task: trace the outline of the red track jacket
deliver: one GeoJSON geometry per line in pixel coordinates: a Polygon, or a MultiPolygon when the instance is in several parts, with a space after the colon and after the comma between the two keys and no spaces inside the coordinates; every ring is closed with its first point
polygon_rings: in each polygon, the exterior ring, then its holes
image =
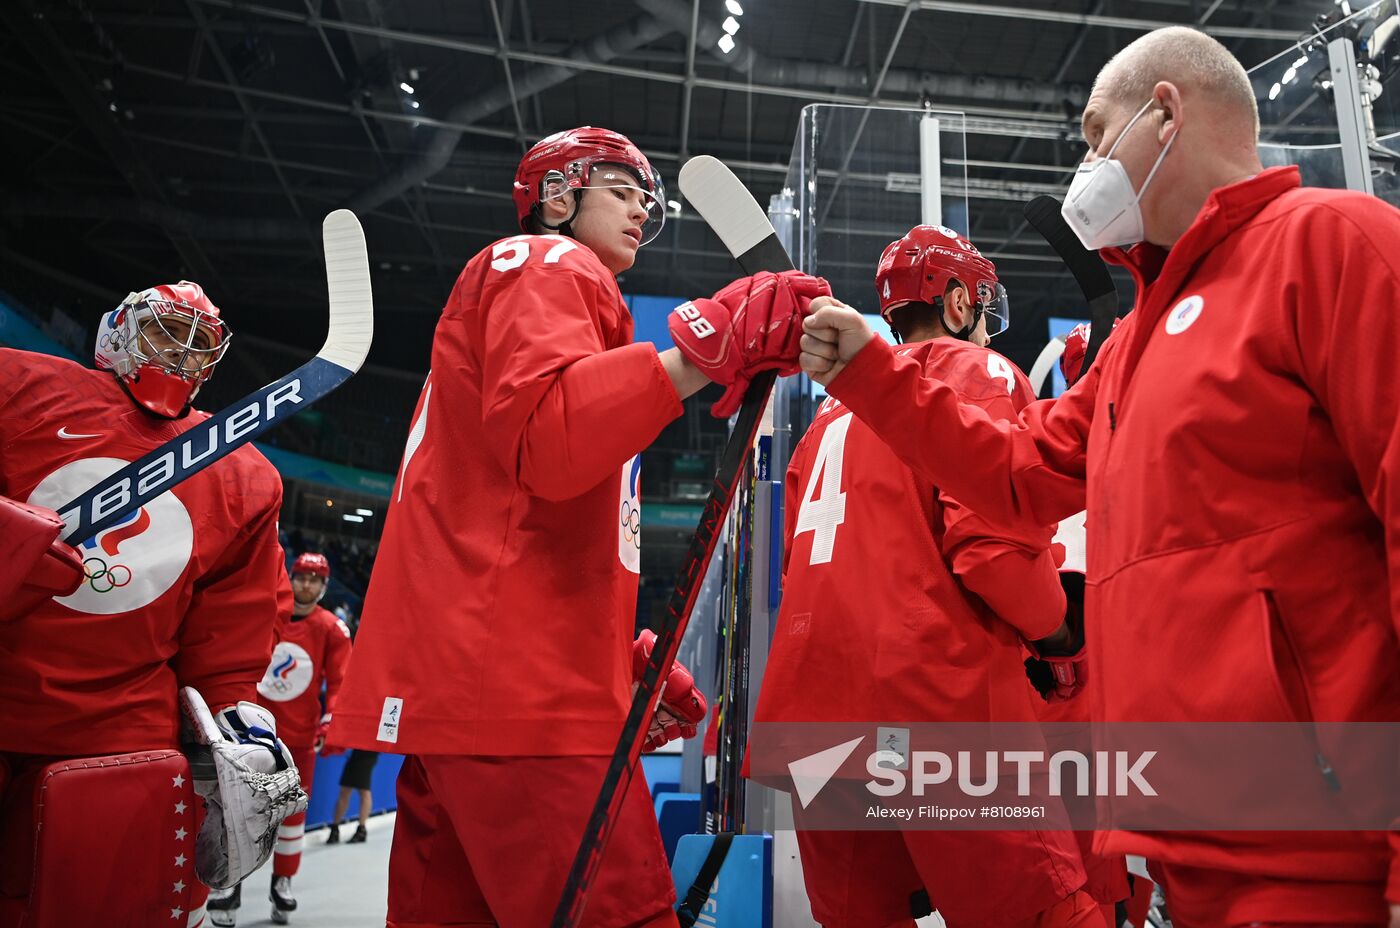
{"type": "MultiPolygon", "coordinates": [[[[875,339],[829,387],[915,468],[990,519],[1032,515],[1045,522],[1088,509],[1088,632],[1096,713],[1107,721],[1400,721],[1400,376],[1400,213],[1379,199],[1344,191],[1300,188],[1296,168],[1279,168],[1215,191],[1171,252],[1147,245],[1111,255],[1139,278],[1137,305],[1106,344],[1098,365],[1061,398],[1029,406],[1018,424],[994,422],[875,339]]],[[[1287,878],[1389,882],[1387,897],[1400,903],[1400,870],[1380,833],[1137,833],[1109,832],[1102,848],[1210,868],[1287,878]]]]}

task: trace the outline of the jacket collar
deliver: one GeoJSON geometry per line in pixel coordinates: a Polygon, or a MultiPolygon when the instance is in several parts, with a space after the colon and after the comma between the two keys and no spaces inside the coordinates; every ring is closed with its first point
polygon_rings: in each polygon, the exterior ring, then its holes
{"type": "Polygon", "coordinates": [[[1281,195],[1302,185],[1297,166],[1284,166],[1267,169],[1249,178],[1214,190],[1184,234],[1170,250],[1145,242],[1126,248],[1109,248],[1099,252],[1107,262],[1125,267],[1134,277],[1139,293],[1138,303],[1141,307],[1143,290],[1158,280],[1163,274],[1184,273],[1209,251],[1281,195]]]}
{"type": "Polygon", "coordinates": [[[1125,391],[1159,317],[1165,312],[1169,302],[1202,258],[1235,231],[1246,224],[1277,198],[1300,186],[1300,173],[1294,165],[1266,170],[1250,178],[1214,190],[1186,232],[1170,250],[1144,242],[1127,249],[1104,249],[1100,253],[1107,261],[1126,267],[1134,277],[1137,289],[1134,310],[1127,320],[1126,343],[1119,346],[1123,373],[1117,388],[1120,393],[1125,391]]]}

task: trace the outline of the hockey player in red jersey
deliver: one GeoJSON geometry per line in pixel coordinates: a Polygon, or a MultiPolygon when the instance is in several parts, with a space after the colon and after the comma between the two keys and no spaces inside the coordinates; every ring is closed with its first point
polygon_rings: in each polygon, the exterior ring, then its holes
{"type": "MultiPolygon", "coordinates": [[[[269,709],[276,718],[279,736],[293,756],[307,794],[311,793],[317,755],[323,747],[351,649],[349,628],[333,614],[319,605],[330,579],[330,563],[322,553],[303,553],[292,563],[291,580],[294,603],[290,615],[279,615],[271,661],[258,685],[259,703],[269,709]],[[323,684],[325,691],[324,708],[321,699],[323,684]]],[[[291,878],[298,872],[304,840],[305,811],[287,818],[278,828],[269,897],[273,905],[271,917],[274,924],[286,924],[298,905],[292,893],[291,878]]],[[[212,893],[208,905],[211,926],[234,926],[241,895],[240,888],[212,893]]]]}
{"type": "MultiPolygon", "coordinates": [[[[197,793],[211,803],[206,828],[220,827],[224,802],[210,780],[191,781],[189,764],[179,752],[181,687],[193,687],[218,714],[208,722],[247,743],[249,763],[269,774],[290,768],[270,717],[251,704],[268,656],[279,606],[292,607],[276,527],[282,487],[277,472],[249,444],[151,501],[127,520],[71,547],[84,568],[80,584],[0,623],[0,732],[0,925],[62,925],[95,923],[194,925],[203,919],[203,892],[196,874],[230,870],[204,853],[211,847],[242,852],[211,831],[201,834],[197,793]],[[75,897],[70,888],[77,875],[120,872],[121,879],[93,883],[75,897]]],[[[219,311],[196,283],[183,282],[133,293],[100,321],[94,370],[54,357],[0,348],[0,494],[50,512],[104,477],[206,418],[190,405],[228,347],[230,335],[219,311]]]]}
{"type": "MultiPolygon", "coordinates": [[[[1026,526],[1018,536],[1009,535],[911,471],[879,438],[836,399],[827,398],[795,450],[785,480],[785,561],[781,610],[755,713],[755,722],[1030,722],[1035,717],[1022,659],[1022,641],[1039,641],[1045,650],[1073,651],[1047,526],[1026,526]]],[[[950,925],[969,928],[1103,924],[1094,902],[1079,890],[1086,880],[1075,844],[1069,833],[1026,831],[799,831],[798,840],[812,913],[825,928],[912,926],[911,897],[923,891],[950,925]]],[[[1009,419],[1034,398],[1023,373],[987,346],[990,333],[1006,328],[1007,302],[993,265],[966,238],[944,226],[918,226],[884,250],[875,276],[882,313],[903,342],[896,354],[956,385],[959,395],[995,419],[1009,419]]],[[[1076,686],[1074,660],[1065,660],[1067,696],[1076,686]]]]}
{"type": "MultiPolygon", "coordinates": [[[[388,922],[395,926],[485,923],[531,928],[548,923],[625,719],[632,683],[631,648],[638,580],[640,451],[682,410],[681,401],[712,379],[728,387],[720,411],[737,403],[752,376],[767,366],[792,372],[801,315],[826,283],[797,273],[749,277],[694,305],[693,341],[665,351],[632,340],[633,324],[615,279],[661,229],[667,206],[659,177],[639,149],[618,133],[584,126],[543,139],[524,156],[513,187],[521,233],[494,243],[467,262],[434,334],[431,371],[415,409],[331,739],[339,745],[408,754],[398,782],[398,814],[391,857],[388,922]]],[[[675,925],[673,887],[645,782],[635,777],[593,886],[583,923],[596,926],[675,925]]],[[[696,703],[670,691],[665,699],[681,720],[696,703]]]]}
{"type": "MultiPolygon", "coordinates": [[[[1083,244],[1133,273],[1137,298],[1084,378],[1054,401],[1031,404],[1013,422],[990,422],[941,381],[886,351],[853,309],[831,304],[808,317],[802,363],[916,469],[993,518],[1057,519],[1087,509],[1086,617],[1095,719],[1107,722],[1298,723],[1397,723],[1400,713],[1400,378],[1396,378],[1400,290],[1400,211],[1377,198],[1350,191],[1301,187],[1297,167],[1262,168],[1258,154],[1258,116],[1249,77],[1227,49],[1199,31],[1167,27],[1135,40],[1101,70],[1081,119],[1089,149],[1071,187],[1065,217],[1083,244]]],[[[1177,925],[1400,925],[1400,831],[1130,830],[1104,831],[1098,849],[1150,858],[1177,925]]],[[[1283,761],[1314,767],[1318,792],[1347,788],[1349,756],[1302,745],[1283,761]]],[[[1269,796],[1245,794],[1239,802],[1264,805],[1269,796]]]]}

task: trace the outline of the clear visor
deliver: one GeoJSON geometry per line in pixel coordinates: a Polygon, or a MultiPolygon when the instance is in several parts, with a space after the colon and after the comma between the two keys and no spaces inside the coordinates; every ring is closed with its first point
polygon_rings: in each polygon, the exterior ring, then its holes
{"type": "Polygon", "coordinates": [[[138,364],[152,363],[188,381],[201,382],[208,378],[228,347],[230,339],[226,326],[216,317],[184,304],[173,303],[165,300],[148,300],[144,312],[137,312],[138,336],[132,344],[131,353],[138,364]]]}
{"type": "Polygon", "coordinates": [[[559,197],[569,190],[586,187],[591,190],[612,190],[615,196],[634,197],[645,215],[640,228],[641,234],[640,244],[644,245],[655,239],[664,226],[666,217],[665,188],[659,175],[652,169],[649,179],[652,189],[648,190],[639,181],[636,168],[609,163],[590,163],[579,161],[567,165],[567,183],[550,185],[547,181],[541,199],[546,200],[559,197]]]}
{"type": "Polygon", "coordinates": [[[1010,323],[1009,302],[1006,290],[1002,285],[983,282],[978,284],[978,296],[986,323],[987,337],[992,338],[1006,331],[1010,323]]]}

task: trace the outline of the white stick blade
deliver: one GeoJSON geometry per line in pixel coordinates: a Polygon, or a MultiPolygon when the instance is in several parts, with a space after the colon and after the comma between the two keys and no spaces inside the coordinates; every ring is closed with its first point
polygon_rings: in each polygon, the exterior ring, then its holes
{"type": "Polygon", "coordinates": [[[679,187],[685,197],[715,232],[733,256],[743,255],[774,232],[767,214],[740,180],[722,161],[711,156],[697,156],[686,162],[679,172],[679,187]]]}
{"type": "Polygon", "coordinates": [[[353,372],[359,369],[368,353],[373,337],[373,305],[366,243],[361,225],[354,213],[344,208],[329,213],[323,222],[323,239],[327,271],[329,302],[329,332],[318,356],[353,372]]]}

